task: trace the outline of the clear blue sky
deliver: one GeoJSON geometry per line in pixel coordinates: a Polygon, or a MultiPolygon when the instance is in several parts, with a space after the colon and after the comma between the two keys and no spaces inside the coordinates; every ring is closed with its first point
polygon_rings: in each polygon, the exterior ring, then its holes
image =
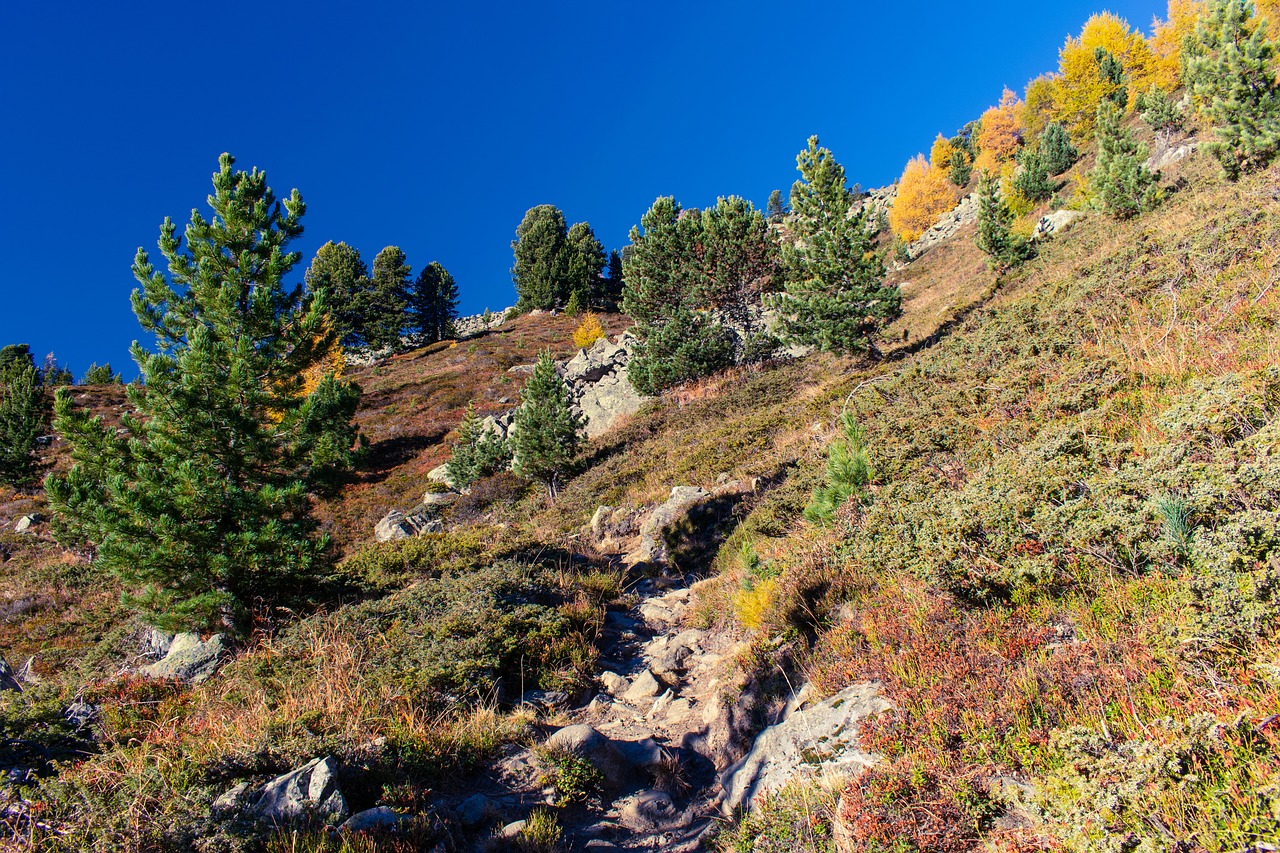
{"type": "Polygon", "coordinates": [[[557,204],[571,222],[587,219],[610,249],[625,244],[628,230],[658,195],[674,195],[686,206],[704,206],[720,195],[739,194],[763,205],[771,189],[791,186],[797,152],[815,132],[864,188],[894,180],[908,157],[982,113],[1006,84],[1020,91],[1028,79],[1055,66],[1057,48],[1092,12],[1108,7],[1145,31],[1164,2],[873,3],[734,0],[524,3],[365,2],[77,3],[8,2],[0,13],[0,151],[6,170],[0,196],[0,343],[29,342],[39,357],[52,350],[79,375],[95,359],[136,375],[126,347],[143,334],[129,309],[130,264],[137,245],[153,250],[165,214],[182,224],[205,201],[219,152],[233,152],[241,167],[263,167],[280,196],[297,186],[308,205],[298,280],[318,245],[344,239],[371,260],[384,245],[399,244],[416,270],[437,259],[459,280],[464,314],[512,304],[510,239],[526,208],[542,203],[557,204]]]}

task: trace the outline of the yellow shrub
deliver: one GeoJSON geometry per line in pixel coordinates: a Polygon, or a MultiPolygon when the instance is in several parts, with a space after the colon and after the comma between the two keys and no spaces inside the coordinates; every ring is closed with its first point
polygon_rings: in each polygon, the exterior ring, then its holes
{"type": "Polygon", "coordinates": [[[1126,74],[1130,104],[1138,93],[1149,89],[1155,75],[1156,57],[1142,34],[1131,29],[1126,21],[1109,12],[1092,15],[1078,37],[1069,37],[1059,54],[1059,75],[1056,94],[1055,117],[1065,125],[1078,140],[1091,138],[1095,129],[1097,109],[1103,98],[1113,92],[1113,84],[1101,78],[1095,52],[1100,47],[1108,51],[1120,61],[1126,74]]]}
{"type": "Polygon", "coordinates": [[[587,312],[573,334],[573,342],[577,348],[588,348],[598,340],[606,336],[598,316],[593,312],[587,312]]]}
{"type": "Polygon", "coordinates": [[[954,148],[948,139],[939,133],[932,146],[930,157],[930,164],[934,169],[945,170],[949,169],[951,164],[951,160],[954,153],[954,148]]]}
{"type": "MultiPolygon", "coordinates": [[[[1153,81],[1168,92],[1180,86],[1180,54],[1184,38],[1194,33],[1196,22],[1208,9],[1202,0],[1169,0],[1166,20],[1154,20],[1150,44],[1153,54],[1153,81]]],[[[1280,0],[1263,0],[1257,5],[1260,9],[1269,2],[1272,6],[1280,7],[1280,0]]]]}
{"type": "Polygon", "coordinates": [[[1023,105],[1014,92],[1006,88],[998,105],[990,108],[982,115],[976,141],[979,153],[975,162],[975,170],[996,173],[1003,163],[1012,161],[1021,143],[1021,116],[1023,105]]]}
{"type": "Polygon", "coordinates": [[[735,612],[740,624],[752,631],[758,630],[764,625],[766,617],[772,608],[778,585],[776,577],[757,581],[752,588],[740,590],[735,597],[735,612]]]}
{"type": "Polygon", "coordinates": [[[897,197],[889,214],[890,225],[895,236],[909,243],[918,240],[922,233],[935,223],[938,217],[956,206],[956,195],[944,170],[931,167],[922,154],[909,161],[899,182],[897,197]]]}

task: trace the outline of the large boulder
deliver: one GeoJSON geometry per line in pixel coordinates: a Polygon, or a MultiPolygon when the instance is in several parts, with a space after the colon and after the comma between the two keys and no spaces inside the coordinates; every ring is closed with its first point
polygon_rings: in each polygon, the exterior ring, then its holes
{"type": "Polygon", "coordinates": [[[783,721],[764,730],[744,757],[726,769],[721,777],[723,796],[721,806],[726,815],[748,806],[757,796],[776,791],[797,777],[811,777],[820,772],[853,775],[874,762],[877,758],[856,747],[860,722],[891,708],[890,703],[882,697],[875,684],[857,684],[813,706],[794,710],[783,721]]]}
{"type": "Polygon", "coordinates": [[[1081,211],[1059,210],[1047,214],[1038,221],[1031,239],[1042,239],[1065,230],[1085,215],[1081,211]]]}
{"type": "Polygon", "coordinates": [[[188,632],[175,635],[169,644],[166,655],[160,660],[138,670],[139,674],[148,677],[162,679],[173,679],[196,684],[208,679],[216,670],[228,652],[222,634],[217,634],[203,641],[198,634],[188,632]]]}
{"type": "Polygon", "coordinates": [[[611,342],[607,337],[597,340],[590,348],[582,350],[558,369],[568,388],[574,408],[587,418],[586,433],[590,439],[605,433],[619,418],[636,412],[647,400],[634,389],[627,375],[627,367],[639,342],[631,333],[623,333],[611,342]]]}
{"type": "Polygon", "coordinates": [[[374,533],[377,541],[382,542],[410,538],[429,532],[440,532],[444,526],[434,515],[434,510],[439,508],[421,504],[406,512],[392,510],[375,525],[374,533]]]}
{"type": "Polygon", "coordinates": [[[633,780],[635,768],[613,741],[589,725],[580,724],[561,728],[551,735],[546,742],[547,747],[577,756],[598,770],[609,787],[616,789],[624,787],[633,780]]]}
{"type": "Polygon", "coordinates": [[[624,557],[624,562],[630,566],[667,563],[670,556],[666,538],[666,533],[689,515],[690,510],[712,497],[710,493],[700,487],[678,486],[673,488],[668,499],[648,516],[641,525],[639,544],[624,557]]]}
{"type": "Polygon", "coordinates": [[[262,788],[253,807],[254,813],[261,819],[275,823],[282,824],[313,816],[337,823],[346,818],[349,813],[348,805],[338,783],[336,762],[331,756],[321,759],[317,758],[299,768],[277,777],[262,788]]]}

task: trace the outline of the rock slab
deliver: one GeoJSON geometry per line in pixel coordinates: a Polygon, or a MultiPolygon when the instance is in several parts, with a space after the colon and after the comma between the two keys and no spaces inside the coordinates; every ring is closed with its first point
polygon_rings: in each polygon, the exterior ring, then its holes
{"type": "Polygon", "coordinates": [[[227,652],[222,634],[217,634],[204,641],[195,632],[178,633],[169,645],[167,652],[162,659],[139,670],[139,674],[151,678],[174,679],[193,684],[201,683],[210,677],[221,663],[227,652]]]}
{"type": "Polygon", "coordinates": [[[314,759],[301,767],[274,779],[261,790],[254,808],[255,813],[264,820],[279,823],[288,823],[310,815],[317,815],[338,821],[346,818],[350,811],[337,781],[337,762],[331,757],[314,759]]]}

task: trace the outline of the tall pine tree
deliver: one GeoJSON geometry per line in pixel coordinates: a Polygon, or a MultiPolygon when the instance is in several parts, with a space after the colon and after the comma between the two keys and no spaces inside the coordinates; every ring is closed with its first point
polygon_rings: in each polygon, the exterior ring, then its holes
{"type": "Polygon", "coordinates": [[[268,596],[325,564],[328,547],[311,512],[311,492],[351,461],[358,388],[326,375],[307,393],[305,374],[331,350],[335,338],[321,297],[283,283],[301,256],[286,248],[302,231],[303,202],[296,190],[281,203],[267,184],[265,173],[233,170],[233,157],[223,154],[214,177],[210,220],[195,210],[182,236],[166,217],[158,244],[169,274],[155,270],[146,251],[139,249],[132,269],[142,288],[133,292],[133,309],[143,329],[155,335],[155,348],[131,347],[144,381],[126,390],[130,408],[119,430],[77,408],[67,391],[57,393],[55,427],[68,443],[74,463],[65,475],[47,477],[46,486],[58,536],[67,545],[96,547],[97,565],[118,575],[129,589],[127,599],[159,626],[241,628],[245,606],[254,596],[268,596]]]}
{"type": "Polygon", "coordinates": [[[370,303],[368,292],[371,287],[367,266],[362,259],[359,251],[344,242],[334,243],[330,241],[320,247],[305,274],[305,284],[311,292],[325,291],[325,298],[331,318],[343,346],[358,347],[365,343],[365,319],[363,311],[370,303]]]}
{"type": "Polygon", "coordinates": [[[43,433],[47,422],[45,391],[29,350],[25,345],[6,346],[0,357],[0,483],[20,487],[30,485],[35,479],[38,461],[35,455],[37,440],[43,433]]]}
{"type": "Polygon", "coordinates": [[[1195,36],[1187,41],[1182,58],[1185,79],[1199,108],[1213,121],[1218,139],[1207,147],[1219,161],[1228,177],[1234,179],[1245,171],[1265,166],[1280,152],[1280,93],[1275,62],[1276,47],[1265,21],[1256,20],[1253,4],[1244,0],[1215,0],[1206,16],[1198,22],[1195,36]]]}
{"type": "Polygon", "coordinates": [[[976,247],[988,256],[988,266],[1001,273],[1031,256],[1032,248],[1029,242],[1010,230],[1013,216],[1001,192],[998,179],[983,171],[980,175],[978,185],[978,228],[975,240],[976,247]]]}
{"type": "Polygon", "coordinates": [[[360,315],[363,322],[363,336],[367,345],[374,349],[399,349],[408,325],[408,301],[412,278],[405,253],[398,246],[387,246],[378,253],[374,260],[369,288],[358,302],[360,315]]]}
{"type": "Polygon", "coordinates": [[[512,243],[514,262],[511,272],[518,296],[518,307],[522,310],[540,309],[547,310],[554,308],[566,297],[564,285],[568,257],[564,251],[567,238],[567,226],[562,212],[552,205],[539,205],[527,211],[516,231],[516,239],[512,243]]]}
{"type": "Polygon", "coordinates": [[[452,337],[454,333],[454,323],[457,319],[458,291],[454,277],[438,262],[433,262],[422,269],[408,298],[411,327],[415,329],[422,343],[432,343],[452,337]]]}
{"type": "Polygon", "coordinates": [[[802,179],[793,184],[791,202],[798,242],[784,247],[783,261],[786,272],[786,292],[777,296],[776,303],[783,313],[786,333],[791,340],[832,352],[851,353],[868,351],[882,326],[900,314],[902,297],[897,287],[884,284],[884,266],[873,246],[868,206],[854,216],[848,216],[853,196],[846,184],[844,169],[814,135],[796,159],[802,179]]]}
{"type": "Polygon", "coordinates": [[[513,469],[517,475],[545,484],[551,499],[555,498],[561,482],[577,455],[584,437],[585,420],[572,411],[568,388],[558,374],[550,354],[543,352],[522,392],[522,403],[514,418],[511,445],[514,455],[513,469]]]}
{"type": "Polygon", "coordinates": [[[606,262],[604,247],[596,237],[589,223],[582,222],[573,224],[567,231],[565,250],[577,254],[576,258],[570,258],[568,267],[572,270],[565,285],[567,291],[565,295],[566,302],[575,293],[579,294],[579,300],[584,308],[599,302],[603,296],[603,282],[602,275],[606,262]]]}
{"type": "Polygon", "coordinates": [[[1107,212],[1117,219],[1127,219],[1154,207],[1159,202],[1158,173],[1153,174],[1146,168],[1147,146],[1134,140],[1131,131],[1122,124],[1120,110],[1112,101],[1105,99],[1098,106],[1096,134],[1098,149],[1095,167],[1089,178],[1090,186],[1097,194],[1107,212]]]}

